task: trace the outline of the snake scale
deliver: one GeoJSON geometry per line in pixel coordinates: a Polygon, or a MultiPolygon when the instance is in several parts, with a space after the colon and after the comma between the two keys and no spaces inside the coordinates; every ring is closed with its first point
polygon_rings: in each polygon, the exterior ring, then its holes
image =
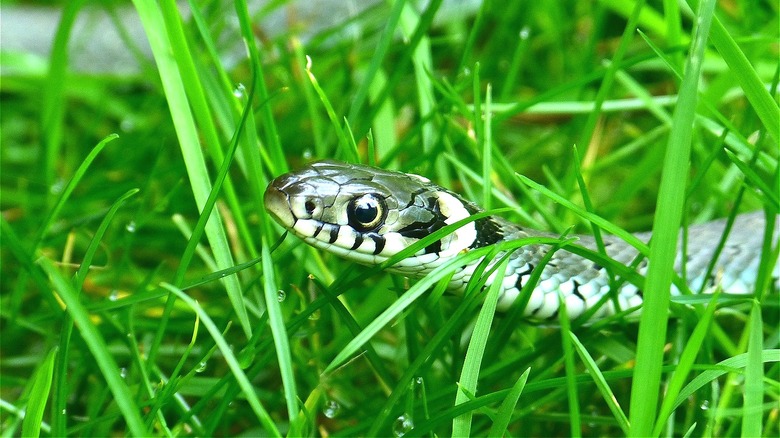
{"type": "MultiPolygon", "coordinates": [[[[310,245],[364,265],[375,265],[383,262],[420,239],[444,227],[482,211],[477,205],[421,176],[354,164],[327,160],[314,163],[298,171],[282,175],[271,182],[265,192],[265,208],[282,226],[310,245]]],[[[549,244],[528,244],[512,251],[504,274],[494,273],[487,279],[485,288],[498,278],[502,282],[498,310],[506,310],[517,300],[535,268],[541,264],[542,272],[531,293],[524,310],[525,318],[538,321],[555,319],[560,309],[559,296],[565,300],[565,307],[570,318],[575,318],[588,311],[590,319],[598,319],[628,308],[639,312],[643,299],[642,290],[628,281],[618,285],[616,294],[609,293],[613,279],[606,268],[590,259],[561,248],[554,252],[545,265],[543,259],[554,247],[549,244]]],[[[676,269],[679,274],[684,261],[688,286],[692,292],[717,286],[727,293],[748,294],[754,291],[765,224],[764,212],[738,214],[712,272],[708,268],[727,222],[723,219],[687,227],[687,257],[676,254],[676,269]]],[[[411,277],[422,277],[443,263],[465,252],[500,242],[537,236],[554,237],[559,235],[525,228],[494,215],[483,217],[468,223],[387,269],[411,277]]],[[[602,238],[607,255],[620,264],[633,267],[641,276],[647,272],[648,260],[640,257],[637,249],[617,237],[606,235],[602,238]]],[[[451,277],[448,290],[461,293],[479,265],[478,260],[460,266],[451,277]]],[[[576,245],[593,250],[597,248],[595,238],[586,235],[577,237],[576,245]]],[[[776,259],[773,271],[773,287],[778,288],[780,269],[776,259]]],[[[780,217],[775,216],[773,243],[777,244],[780,217]]],[[[650,232],[634,234],[645,243],[650,239],[650,232]]],[[[680,293],[673,284],[671,293],[680,293]]]]}

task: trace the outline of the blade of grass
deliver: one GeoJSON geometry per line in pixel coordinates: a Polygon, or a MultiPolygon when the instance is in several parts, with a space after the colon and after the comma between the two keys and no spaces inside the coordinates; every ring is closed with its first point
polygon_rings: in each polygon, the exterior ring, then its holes
{"type": "Polygon", "coordinates": [[[582,420],[576,380],[577,374],[574,362],[574,349],[572,345],[571,334],[571,323],[566,306],[566,301],[561,291],[557,290],[558,301],[559,305],[558,316],[558,320],[560,324],[560,328],[566,383],[568,406],[568,413],[570,421],[570,436],[577,437],[581,436],[581,426],[582,420]]]}
{"type": "MultiPolygon", "coordinates": [[[[330,372],[347,360],[364,344],[370,340],[377,332],[410,305],[418,298],[441,279],[458,267],[467,264],[484,256],[494,249],[489,246],[467,252],[437,267],[407,291],[396,301],[369,324],[342,349],[325,369],[323,373],[330,372]]],[[[505,242],[500,246],[504,249],[509,250],[533,243],[547,243],[551,244],[560,243],[559,239],[537,237],[505,242]]],[[[449,230],[440,235],[447,227],[443,228],[427,237],[433,237],[445,235],[449,230]]],[[[454,225],[463,225],[456,222],[454,225]]]]}
{"type": "Polygon", "coordinates": [[[25,416],[22,425],[22,436],[27,437],[39,437],[46,405],[49,398],[52,382],[54,368],[54,364],[58,351],[55,347],[46,356],[36,371],[33,378],[34,380],[25,411],[25,416]]]}
{"type": "Polygon", "coordinates": [[[268,312],[269,323],[272,333],[284,389],[284,393],[290,422],[296,421],[298,411],[298,400],[288,335],[286,330],[281,308],[279,303],[273,264],[267,240],[264,240],[261,250],[263,276],[264,280],[263,285],[265,294],[266,308],[268,312]]]}
{"type": "Polygon", "coordinates": [[[54,289],[65,304],[68,313],[75,323],[83,340],[92,354],[120,411],[127,425],[129,433],[136,436],[145,436],[147,432],[140,414],[140,407],[133,401],[133,393],[121,377],[119,368],[101,333],[91,320],[89,314],[80,301],[77,293],[70,281],[63,276],[49,259],[41,258],[36,262],[47,274],[54,289]]]}
{"type": "Polygon", "coordinates": [[[59,24],[52,44],[47,80],[43,82],[43,97],[41,117],[41,128],[44,135],[44,143],[46,152],[43,156],[43,174],[45,178],[47,187],[52,187],[55,181],[57,158],[61,156],[60,150],[62,141],[63,125],[65,110],[65,95],[66,75],[68,68],[68,45],[70,34],[79,11],[84,4],[84,0],[76,0],[64,4],[59,24]]]}
{"type": "MultiPolygon", "coordinates": [[[[257,91],[258,99],[262,102],[269,101],[269,94],[267,89],[262,60],[256,45],[252,22],[247,6],[246,0],[235,0],[234,4],[240,27],[240,31],[249,54],[252,65],[254,87],[257,91]]],[[[269,105],[265,105],[260,108],[262,116],[262,124],[265,134],[265,142],[263,150],[267,150],[271,160],[266,164],[276,175],[287,171],[287,162],[284,155],[272,109],[269,105]]]]}
{"type": "MultiPolygon", "coordinates": [[[[67,316],[60,333],[60,351],[56,363],[55,388],[52,400],[52,436],[66,435],[66,424],[67,416],[61,413],[66,410],[67,398],[67,386],[70,344],[73,327],[73,319],[67,316]]],[[[82,287],[91,266],[93,258],[99,247],[105,233],[120,207],[131,197],[138,193],[140,189],[131,189],[114,202],[95,233],[86,251],[79,269],[72,280],[77,294],[81,293],[82,287]]]]}
{"type": "Polygon", "coordinates": [[[174,286],[163,282],[161,286],[169,291],[187,304],[197,315],[203,325],[212,337],[218,346],[226,362],[239,386],[241,387],[244,396],[267,433],[279,437],[281,436],[275,424],[262,404],[255,393],[255,389],[244,372],[227,340],[223,337],[221,332],[213,321],[197,302],[182,291],[174,286]]]}
{"type": "Polygon", "coordinates": [[[717,308],[716,303],[721,294],[715,293],[710,298],[709,303],[706,308],[689,338],[681,354],[674,372],[667,386],[660,410],[658,418],[653,431],[653,436],[660,436],[663,430],[665,422],[673,412],[671,406],[683,386],[686,379],[691,370],[702,345],[708,334],[709,327],[714,317],[714,313],[717,308]]]}
{"type": "Polygon", "coordinates": [[[601,394],[604,400],[624,434],[628,434],[629,430],[629,421],[619,404],[614,394],[600,369],[595,361],[580,340],[573,332],[569,332],[572,343],[580,357],[601,394]]]}
{"type": "Polygon", "coordinates": [[[713,44],[734,73],[733,77],[737,80],[745,92],[747,98],[770,136],[774,139],[775,143],[780,142],[780,108],[768,91],[745,55],[716,16],[713,21],[710,37],[713,44]]]}
{"type": "Polygon", "coordinates": [[[111,134],[102,140],[94,147],[76,170],[54,205],[49,212],[39,229],[37,236],[34,241],[34,245],[30,252],[34,253],[45,237],[51,225],[56,218],[67,201],[75,188],[82,179],[90,166],[108,143],[118,138],[118,134],[111,134]]]}
{"type": "Polygon", "coordinates": [[[511,419],[512,414],[522,393],[530,373],[531,368],[527,368],[510,389],[498,410],[496,413],[494,422],[487,436],[504,436],[511,419]]]}
{"type": "MultiPolygon", "coordinates": [[[[195,200],[199,211],[204,212],[212,187],[199,139],[198,131],[192,114],[189,110],[190,106],[178,68],[170,53],[171,45],[165,32],[165,25],[159,9],[152,3],[135,0],[134,4],[139,14],[157,64],[167,101],[174,124],[195,200]]],[[[209,218],[205,225],[205,232],[219,269],[227,269],[234,264],[228,240],[219,214],[213,210],[208,214],[209,218]]],[[[242,288],[236,276],[229,276],[222,279],[240,324],[247,337],[251,338],[252,329],[243,301],[242,288]]],[[[158,339],[152,346],[148,360],[153,361],[160,340],[158,334],[158,339]]],[[[160,322],[160,333],[165,328],[166,318],[160,322]]]]}
{"type": "MultiPolygon", "coordinates": [[[[712,368],[705,371],[698,375],[693,379],[682,389],[672,405],[672,411],[684,403],[698,390],[709,383],[723,375],[747,366],[748,360],[748,353],[743,353],[724,360],[709,366],[712,368]]],[[[780,363],[780,349],[765,349],[761,351],[761,363],[765,364],[774,363],[780,363]]]]}
{"type": "MultiPolygon", "coordinates": [[[[495,278],[490,287],[475,324],[467,350],[459,381],[459,390],[456,395],[455,405],[462,404],[470,398],[463,391],[476,395],[479,374],[485,349],[488,342],[488,338],[494,317],[499,296],[502,291],[502,280],[508,264],[510,254],[506,254],[494,274],[495,278]]],[[[471,436],[472,412],[468,412],[453,419],[453,436],[471,436]]]]}
{"type": "Polygon", "coordinates": [[[747,327],[749,334],[747,357],[744,380],[744,404],[742,410],[742,426],[741,433],[743,437],[756,436],[762,436],[763,424],[763,414],[762,403],[764,399],[764,372],[762,360],[763,342],[763,327],[760,303],[754,300],[750,316],[750,321],[747,327]]]}
{"type": "Polygon", "coordinates": [[[374,84],[375,77],[380,70],[383,61],[394,39],[395,33],[407,0],[394,0],[392,3],[392,8],[386,19],[386,23],[372,56],[371,60],[358,89],[356,90],[349,113],[347,117],[349,124],[354,125],[369,94],[369,90],[374,84]]]}
{"type": "Polygon", "coordinates": [[[688,173],[692,135],[691,127],[695,120],[698,86],[707,37],[714,12],[715,0],[703,0],[699,5],[696,34],[693,41],[680,91],[678,105],[674,112],[672,125],[663,166],[653,229],[653,238],[650,247],[649,264],[644,291],[643,311],[640,318],[636,364],[632,386],[630,406],[630,436],[648,436],[652,431],[658,415],[657,405],[669,306],[669,297],[672,283],[677,242],[684,204],[685,184],[688,173]]]}

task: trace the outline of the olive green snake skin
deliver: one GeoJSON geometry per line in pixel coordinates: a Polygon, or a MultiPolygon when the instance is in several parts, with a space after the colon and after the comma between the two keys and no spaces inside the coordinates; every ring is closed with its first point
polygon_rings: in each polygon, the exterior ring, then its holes
{"type": "MultiPolygon", "coordinates": [[[[271,182],[265,193],[265,208],[282,226],[310,245],[365,265],[379,264],[436,230],[482,211],[478,206],[420,176],[334,161],[319,161],[295,172],[282,175],[271,182]]],[[[631,282],[618,283],[616,293],[609,293],[615,279],[605,267],[564,247],[556,250],[545,264],[543,259],[554,247],[550,244],[529,244],[512,250],[505,273],[495,273],[487,279],[486,287],[497,279],[502,282],[498,308],[506,310],[515,302],[537,266],[542,266],[541,275],[533,287],[524,310],[526,318],[541,321],[557,318],[561,296],[569,316],[574,319],[587,311],[592,320],[624,310],[639,310],[643,301],[641,289],[631,282]]],[[[725,227],[725,219],[689,226],[687,230],[687,258],[677,254],[676,269],[679,274],[684,263],[688,288],[694,292],[719,288],[730,294],[749,294],[754,292],[765,225],[765,216],[762,211],[737,215],[713,270],[708,269],[725,227]]],[[[498,216],[486,216],[468,223],[387,269],[411,277],[422,277],[447,261],[465,252],[489,245],[530,237],[559,237],[555,234],[532,230],[512,223],[498,216]]],[[[648,262],[637,249],[617,237],[604,235],[602,239],[608,256],[622,265],[629,266],[640,275],[646,274],[648,262]]],[[[457,268],[449,283],[449,290],[461,293],[479,265],[478,260],[457,268]]],[[[578,236],[575,244],[590,250],[597,250],[596,242],[592,236],[578,236]]],[[[774,289],[778,288],[780,269],[775,259],[772,275],[774,289]]],[[[773,243],[777,245],[780,218],[775,216],[773,243]]],[[[636,237],[645,242],[649,241],[650,233],[636,233],[636,237]]],[[[680,294],[678,287],[672,286],[672,294],[680,294]]]]}

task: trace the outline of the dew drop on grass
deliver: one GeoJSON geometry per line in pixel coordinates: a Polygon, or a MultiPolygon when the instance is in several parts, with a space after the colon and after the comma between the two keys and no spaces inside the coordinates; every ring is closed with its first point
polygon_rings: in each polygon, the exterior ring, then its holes
{"type": "Polygon", "coordinates": [[[244,95],[246,90],[245,87],[242,83],[239,83],[233,91],[233,93],[234,97],[238,98],[242,98],[244,95]]]}
{"type": "Polygon", "coordinates": [[[277,295],[277,299],[279,303],[283,302],[286,298],[286,293],[282,290],[278,290],[277,295]]]}
{"type": "Polygon", "coordinates": [[[197,373],[200,373],[206,370],[207,366],[207,362],[205,361],[201,361],[195,369],[196,374],[197,373]]]}
{"type": "Polygon", "coordinates": [[[118,298],[118,292],[115,288],[114,290],[112,290],[108,297],[109,301],[116,301],[118,298]]]}
{"type": "Polygon", "coordinates": [[[423,385],[424,381],[423,377],[420,376],[415,379],[415,383],[418,385],[423,385]]]}
{"type": "Polygon", "coordinates": [[[65,186],[65,184],[63,180],[57,180],[50,188],[50,193],[54,195],[56,195],[61,194],[65,186]]]}
{"type": "Polygon", "coordinates": [[[323,408],[323,414],[328,418],[332,419],[336,417],[341,408],[340,404],[334,400],[330,399],[325,401],[323,408]]]}
{"type": "Polygon", "coordinates": [[[125,118],[121,120],[120,125],[120,129],[124,132],[130,132],[134,130],[136,126],[136,124],[133,119],[129,118],[125,118]]]}
{"type": "Polygon", "coordinates": [[[302,156],[305,160],[309,160],[312,159],[313,155],[313,152],[309,149],[305,149],[302,154],[302,156]]]}
{"type": "Polygon", "coordinates": [[[706,411],[709,409],[709,400],[704,400],[700,406],[701,410],[706,411]]]}
{"type": "Polygon", "coordinates": [[[408,414],[403,414],[397,418],[393,424],[392,432],[395,437],[401,437],[413,429],[414,424],[411,418],[408,414]]]}
{"type": "Polygon", "coordinates": [[[123,379],[126,378],[127,374],[127,368],[123,367],[119,370],[120,377],[123,379]]]}
{"type": "Polygon", "coordinates": [[[520,30],[519,37],[522,40],[527,40],[530,36],[530,30],[528,26],[525,26],[520,30]]]}
{"type": "Polygon", "coordinates": [[[126,229],[129,233],[133,233],[137,230],[137,226],[135,222],[135,221],[131,221],[126,225],[126,229]]]}

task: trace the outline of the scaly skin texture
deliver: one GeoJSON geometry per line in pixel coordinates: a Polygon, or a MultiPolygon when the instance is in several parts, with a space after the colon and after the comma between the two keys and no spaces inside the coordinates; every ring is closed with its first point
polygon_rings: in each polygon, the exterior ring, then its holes
{"type": "MultiPolygon", "coordinates": [[[[284,227],[310,245],[362,264],[371,265],[379,264],[436,230],[482,211],[478,206],[420,176],[334,161],[319,161],[295,172],[280,176],[270,183],[265,194],[266,210],[284,227]]],[[[611,279],[608,269],[590,259],[574,253],[571,247],[559,248],[545,266],[542,260],[554,247],[548,244],[529,244],[512,251],[506,272],[502,275],[495,273],[488,278],[486,286],[499,279],[503,284],[498,309],[507,309],[516,301],[534,269],[541,266],[541,277],[534,286],[524,312],[530,320],[548,320],[556,318],[559,310],[559,291],[565,300],[568,315],[573,319],[587,312],[594,319],[628,309],[640,309],[643,294],[636,284],[611,279]],[[610,284],[615,285],[616,293],[610,293],[610,284]]],[[[687,230],[687,258],[677,254],[676,269],[679,274],[684,262],[688,286],[693,292],[718,286],[728,293],[753,294],[759,262],[765,219],[762,211],[738,215],[712,273],[706,272],[725,228],[725,219],[691,226],[687,230]]],[[[438,266],[462,253],[488,245],[529,237],[559,237],[554,234],[522,227],[497,216],[488,216],[469,223],[392,266],[389,270],[413,277],[422,277],[438,266]]],[[[641,275],[646,274],[648,262],[637,249],[616,237],[607,235],[603,239],[607,255],[622,265],[631,266],[641,275]]],[[[480,260],[457,268],[448,288],[454,292],[463,291],[480,260]]],[[[576,245],[592,251],[598,250],[592,236],[577,236],[576,245]]],[[[635,236],[646,243],[650,239],[650,233],[639,233],[635,236]]],[[[773,274],[776,289],[780,270],[776,262],[773,274]]],[[[774,229],[776,242],[780,219],[776,215],[774,229]]],[[[676,286],[671,293],[680,293],[676,286]]]]}

